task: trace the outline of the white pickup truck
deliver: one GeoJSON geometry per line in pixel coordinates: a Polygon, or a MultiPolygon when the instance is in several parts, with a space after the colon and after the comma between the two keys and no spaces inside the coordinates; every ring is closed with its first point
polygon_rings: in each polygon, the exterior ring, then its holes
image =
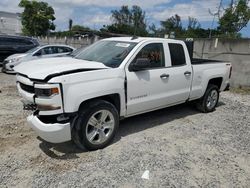
{"type": "Polygon", "coordinates": [[[192,52],[183,41],[157,38],[118,37],[101,40],[86,48],[74,57],[63,57],[37,60],[24,63],[16,67],[17,76],[17,88],[23,99],[24,109],[34,111],[32,115],[27,117],[28,123],[37,133],[41,138],[49,142],[58,143],[72,140],[81,148],[86,148],[90,150],[100,149],[108,145],[114,137],[118,129],[120,119],[190,101],[195,101],[199,109],[203,112],[212,112],[218,103],[220,91],[228,90],[231,73],[231,64],[217,61],[193,59],[189,57],[192,52]]]}

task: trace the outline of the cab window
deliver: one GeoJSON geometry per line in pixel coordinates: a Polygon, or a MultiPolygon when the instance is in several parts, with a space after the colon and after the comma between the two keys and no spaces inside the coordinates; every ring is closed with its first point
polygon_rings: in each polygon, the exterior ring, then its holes
{"type": "Polygon", "coordinates": [[[179,66],[186,65],[186,62],[184,50],[182,45],[180,44],[173,43],[169,43],[169,47],[171,60],[172,66],[179,66]]]}
{"type": "Polygon", "coordinates": [[[144,58],[148,59],[150,63],[150,67],[148,68],[154,68],[165,67],[165,62],[164,55],[163,44],[161,43],[152,43],[143,47],[137,55],[134,61],[136,61],[136,59],[143,58],[144,58]]]}

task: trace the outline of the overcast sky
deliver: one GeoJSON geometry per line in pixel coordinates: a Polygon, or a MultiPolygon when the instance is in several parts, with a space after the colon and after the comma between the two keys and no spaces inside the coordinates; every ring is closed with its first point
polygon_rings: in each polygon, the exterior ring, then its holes
{"type": "MultiPolygon", "coordinates": [[[[139,5],[146,13],[146,18],[148,25],[153,23],[158,27],[160,20],[165,20],[171,16],[175,14],[180,15],[185,25],[189,16],[197,18],[201,24],[202,28],[210,28],[212,23],[213,17],[209,12],[209,8],[212,13],[214,13],[218,10],[220,0],[126,0],[128,1],[122,0],[43,0],[47,2],[54,8],[56,16],[55,24],[57,25],[56,30],[64,30],[68,28],[68,21],[70,18],[73,19],[73,24],[77,24],[87,26],[93,29],[98,29],[102,27],[102,26],[111,22],[110,15],[111,15],[110,11],[115,9],[119,9],[123,5],[129,5],[130,7],[133,5],[139,5]]],[[[18,6],[19,0],[0,0],[0,11],[17,12],[23,12],[18,6]]],[[[244,37],[250,37],[250,24],[248,24],[248,27],[244,28],[241,33],[242,33],[244,37]]],[[[230,1],[231,0],[223,0],[223,8],[226,8],[230,1]]],[[[214,26],[215,28],[217,19],[214,26]]]]}

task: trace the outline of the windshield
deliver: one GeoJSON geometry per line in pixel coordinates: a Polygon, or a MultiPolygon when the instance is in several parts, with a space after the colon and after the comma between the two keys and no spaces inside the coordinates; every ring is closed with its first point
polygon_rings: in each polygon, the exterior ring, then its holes
{"type": "Polygon", "coordinates": [[[91,61],[93,61],[100,62],[107,66],[112,67],[118,67],[122,62],[128,54],[135,46],[138,43],[130,42],[129,42],[109,41],[100,41],[84,49],[78,54],[74,58],[81,59],[91,61]]]}
{"type": "Polygon", "coordinates": [[[69,54],[68,55],[68,56],[72,56],[72,57],[76,56],[82,52],[84,48],[85,49],[87,47],[81,47],[79,48],[78,48],[73,51],[69,54]]]}

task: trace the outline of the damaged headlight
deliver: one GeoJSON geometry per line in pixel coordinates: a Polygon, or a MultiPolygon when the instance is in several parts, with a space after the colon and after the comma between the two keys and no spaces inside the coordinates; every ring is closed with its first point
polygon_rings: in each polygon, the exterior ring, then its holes
{"type": "Polygon", "coordinates": [[[34,101],[36,105],[40,115],[45,115],[40,113],[45,113],[45,111],[52,111],[57,110],[58,113],[62,113],[63,104],[62,103],[61,88],[60,84],[56,83],[51,83],[46,84],[40,83],[35,83],[34,86],[35,90],[34,88],[35,97],[34,95],[34,101]]]}
{"type": "Polygon", "coordinates": [[[51,88],[47,88],[45,90],[45,88],[43,89],[39,88],[35,88],[35,95],[38,97],[51,97],[55,95],[58,95],[59,93],[59,88],[55,87],[51,88]]]}

